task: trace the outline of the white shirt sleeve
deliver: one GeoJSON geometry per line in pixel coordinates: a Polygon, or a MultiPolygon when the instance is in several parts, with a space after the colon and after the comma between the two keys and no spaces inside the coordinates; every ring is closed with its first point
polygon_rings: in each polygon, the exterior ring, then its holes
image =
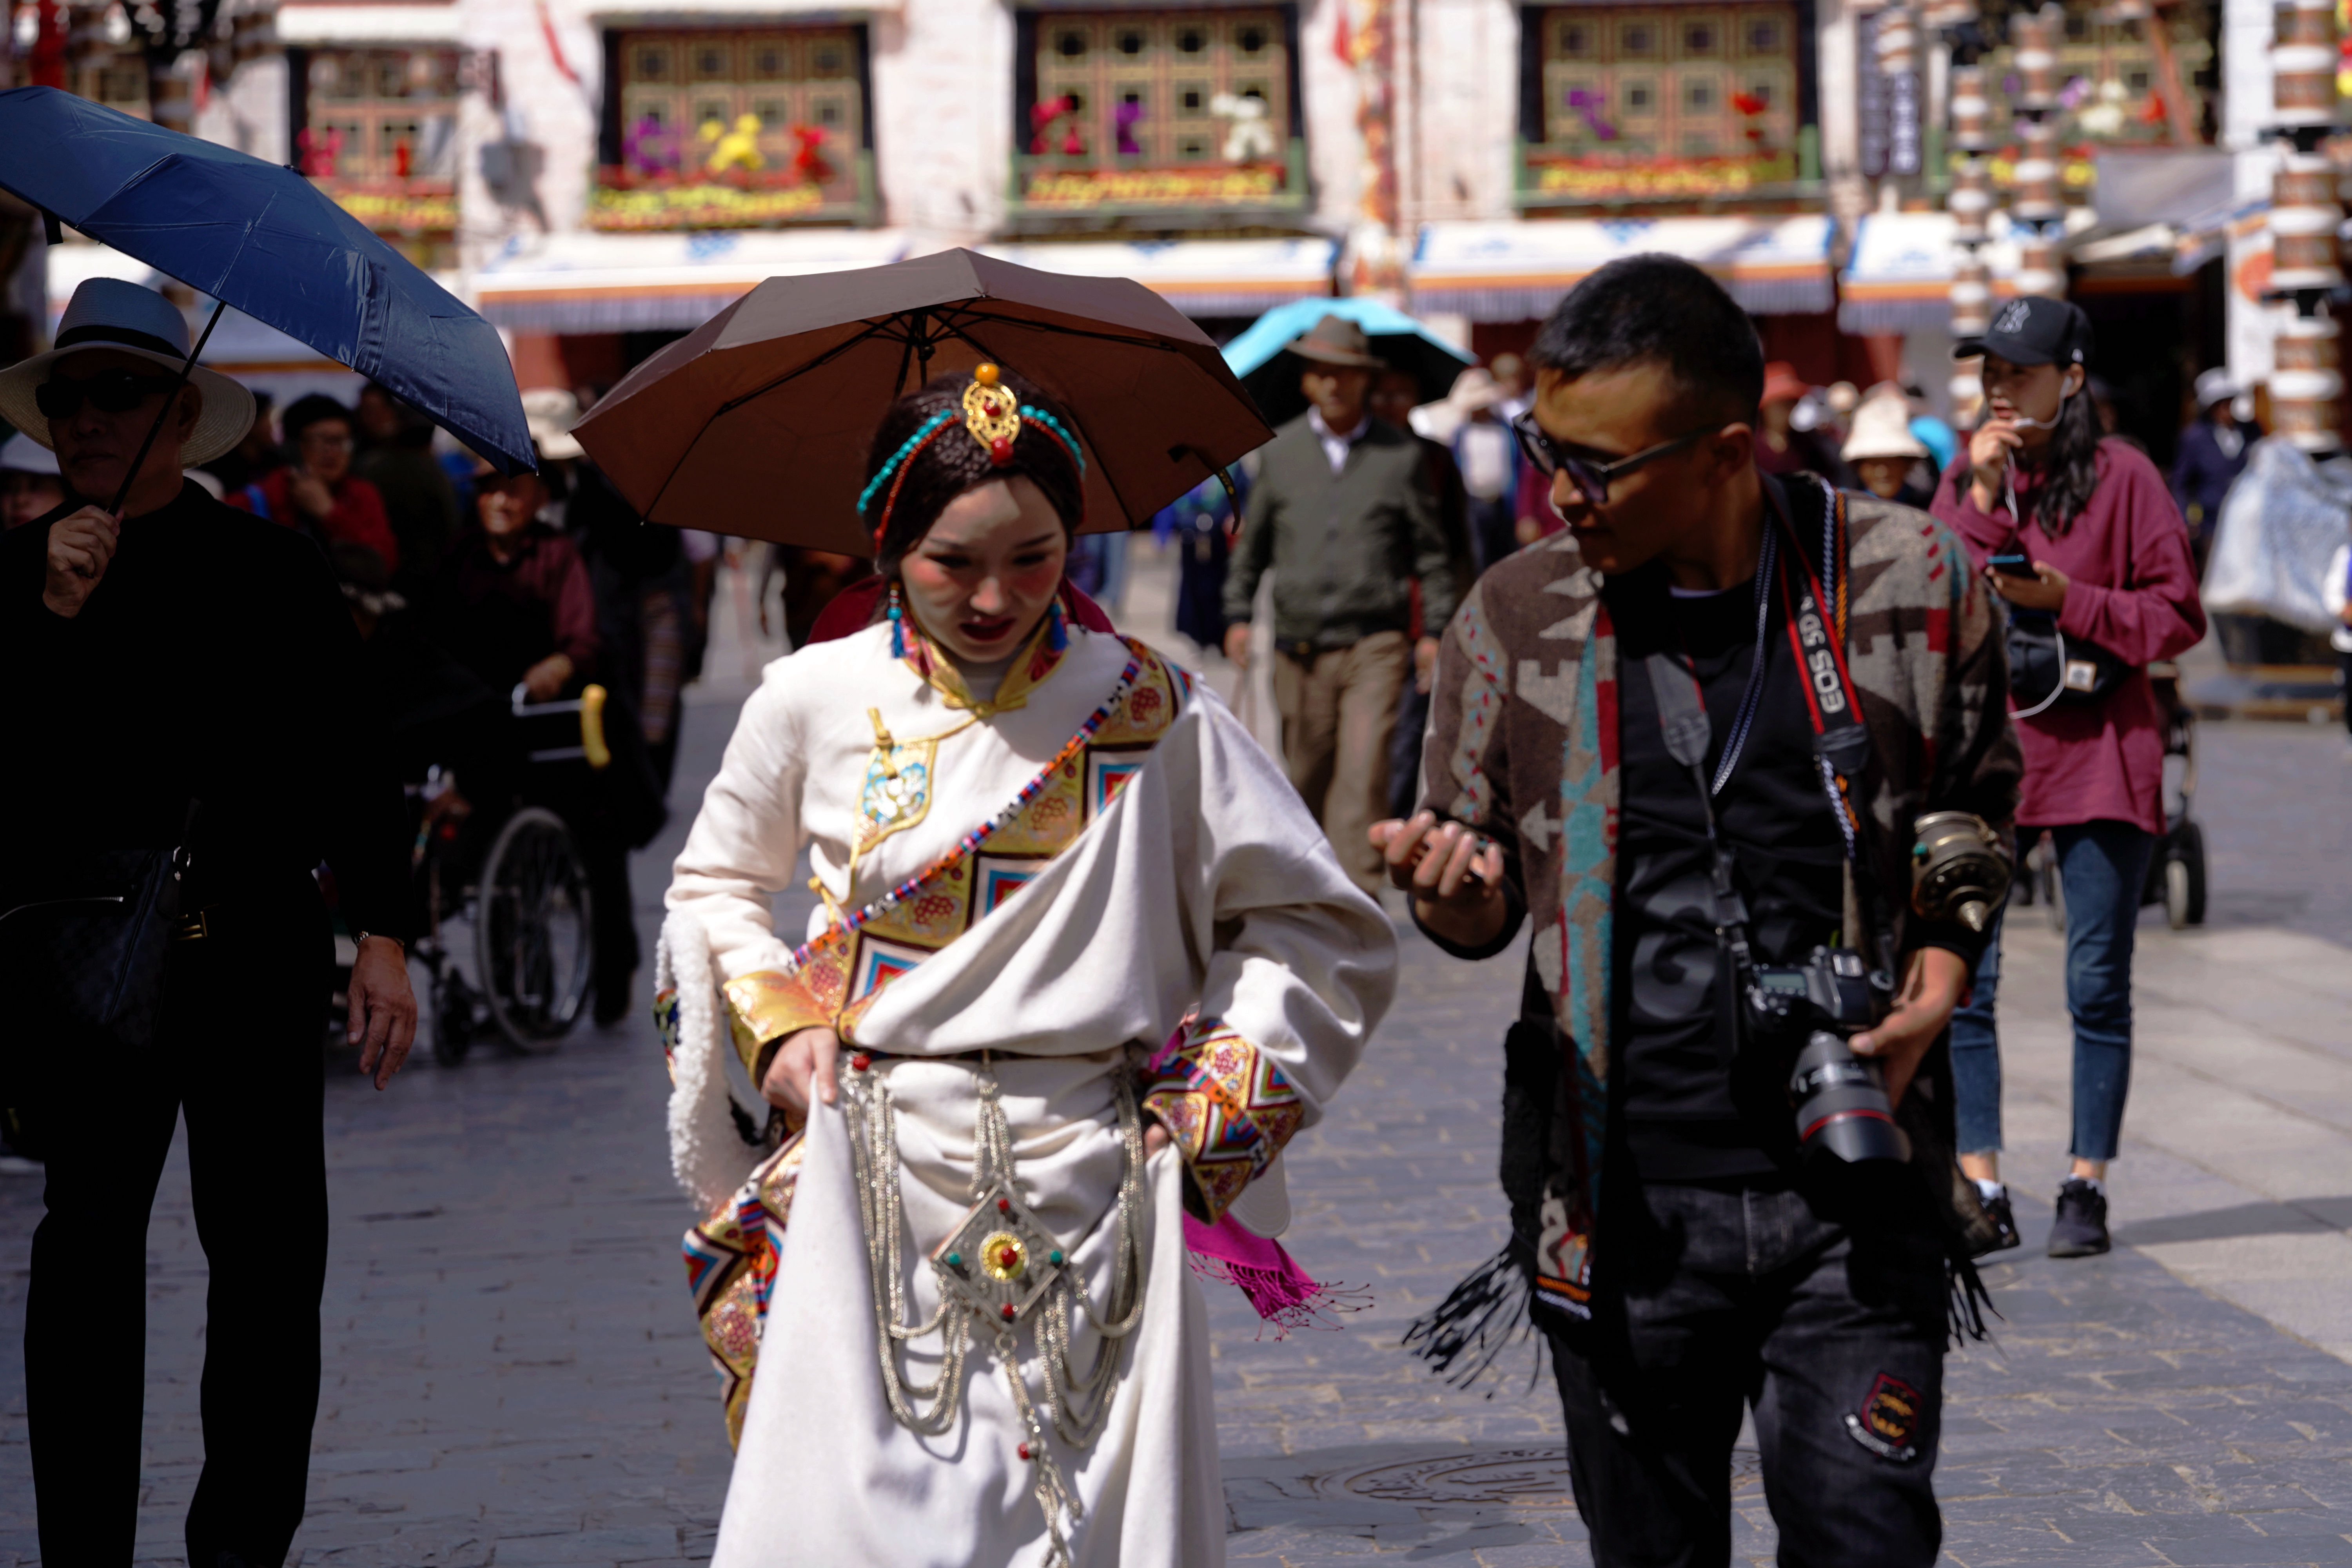
{"type": "Polygon", "coordinates": [[[793,882],[804,844],[799,806],[805,773],[804,755],[787,689],[792,660],[779,660],[745,704],[721,763],[675,864],[666,903],[669,910],[691,910],[702,922],[722,980],[782,965],[793,945],[775,936],[770,896],[793,882]]]}

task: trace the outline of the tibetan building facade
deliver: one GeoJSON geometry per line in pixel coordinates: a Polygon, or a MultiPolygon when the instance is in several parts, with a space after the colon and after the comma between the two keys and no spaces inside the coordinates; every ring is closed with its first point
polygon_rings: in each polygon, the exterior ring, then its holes
{"type": "MultiPolygon", "coordinates": [[[[1651,0],[1650,4],[1514,4],[1509,0],[879,0],[868,5],[713,0],[640,12],[597,0],[220,0],[211,38],[163,65],[104,7],[16,5],[15,79],[52,79],[142,115],[184,90],[196,131],[298,166],[508,331],[525,386],[602,384],[764,278],[872,264],[950,245],[974,245],[1045,268],[1139,277],[1222,337],[1284,300],[1368,288],[1391,293],[1486,355],[1524,346],[1559,293],[1614,255],[1672,249],[1714,269],[1757,318],[1769,350],[1814,383],[1909,375],[1940,398],[1956,282],[1995,298],[2018,287],[2020,194],[2054,202],[2045,259],[2131,363],[2132,395],[2161,405],[2204,363],[2267,360],[2261,309],[2236,301],[2268,179],[2254,132],[2267,114],[2269,11],[2256,0],[2068,4],[2050,16],[2055,46],[2021,51],[2011,0],[1861,6],[1845,0],[1651,0]],[[1988,186],[1985,243],[1956,246],[1955,174],[1988,186]],[[1983,151],[1955,144],[1955,77],[1982,89],[1983,151]],[[2048,87],[2053,153],[2019,141],[2019,97],[2048,87]],[[2252,67],[2223,70],[2224,42],[2252,67]]],[[[50,308],[102,258],[68,244],[47,265],[50,308]]]]}

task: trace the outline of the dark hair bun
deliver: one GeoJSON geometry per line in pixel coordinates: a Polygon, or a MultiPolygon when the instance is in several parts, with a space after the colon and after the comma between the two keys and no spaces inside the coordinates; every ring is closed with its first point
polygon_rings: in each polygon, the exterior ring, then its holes
{"type": "MultiPolygon", "coordinates": [[[[963,395],[974,378],[969,371],[945,373],[891,405],[871,443],[865,474],[871,488],[860,519],[866,530],[883,529],[876,554],[885,575],[923,538],[946,507],[961,495],[997,479],[1029,478],[1054,508],[1067,532],[1075,534],[1083,521],[1083,479],[1073,453],[1057,434],[1026,418],[1011,444],[1009,461],[1000,466],[992,453],[963,424],[963,395]],[[901,467],[877,485],[871,483],[907,442],[941,413],[950,416],[901,467]]],[[[1038,410],[1074,437],[1077,427],[1064,408],[1024,377],[1001,369],[998,383],[1023,405],[1038,410]]]]}

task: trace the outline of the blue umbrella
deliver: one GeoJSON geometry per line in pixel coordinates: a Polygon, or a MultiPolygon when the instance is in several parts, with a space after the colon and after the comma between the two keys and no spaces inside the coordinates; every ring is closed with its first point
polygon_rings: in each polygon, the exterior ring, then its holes
{"type": "Polygon", "coordinates": [[[1304,412],[1307,404],[1297,384],[1303,363],[1283,353],[1286,344],[1306,334],[1326,314],[1335,314],[1358,323],[1370,341],[1370,352],[1399,370],[1413,374],[1421,388],[1415,402],[1429,402],[1445,396],[1460,371],[1476,362],[1468,352],[1438,337],[1418,319],[1369,296],[1300,299],[1272,309],[1222,350],[1229,366],[1249,390],[1270,424],[1279,424],[1304,412]]]}
{"type": "Polygon", "coordinates": [[[297,173],[44,86],[0,91],[0,185],[44,213],[214,298],[219,308],[232,306],[387,387],[510,473],[535,466],[509,360],[495,329],[297,173]]]}

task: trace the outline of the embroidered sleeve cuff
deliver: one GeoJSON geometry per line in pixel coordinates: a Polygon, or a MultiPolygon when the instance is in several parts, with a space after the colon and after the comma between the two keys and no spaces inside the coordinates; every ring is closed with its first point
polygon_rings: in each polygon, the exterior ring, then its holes
{"type": "Polygon", "coordinates": [[[802,1028],[834,1026],[836,1011],[824,1005],[798,977],[773,971],[757,971],[731,979],[723,986],[734,1045],[754,1083],[758,1083],[761,1054],[765,1046],[802,1028]]]}
{"type": "Polygon", "coordinates": [[[1186,1043],[1171,1055],[1143,1098],[1143,1106],[1168,1131],[1193,1182],[1211,1224],[1219,1219],[1234,1198],[1277,1155],[1304,1120],[1305,1103],[1270,1057],[1220,1021],[1202,1019],[1186,1043]]]}

